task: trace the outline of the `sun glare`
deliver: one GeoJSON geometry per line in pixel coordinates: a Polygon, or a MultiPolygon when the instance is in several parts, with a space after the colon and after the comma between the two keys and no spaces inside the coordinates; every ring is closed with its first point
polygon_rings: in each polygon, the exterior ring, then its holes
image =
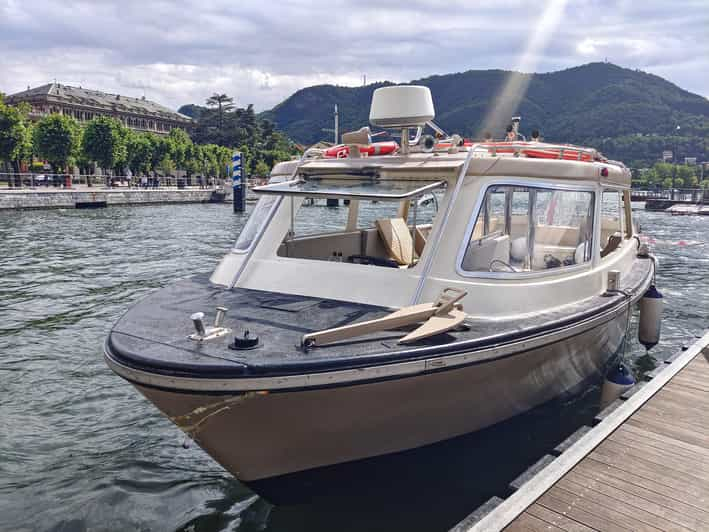
{"type": "Polygon", "coordinates": [[[553,0],[548,3],[531,34],[524,50],[519,59],[490,108],[476,137],[482,138],[484,131],[491,131],[503,124],[518,110],[519,103],[525,95],[532,77],[530,73],[535,71],[541,56],[550,40],[554,35],[565,9],[566,0],[553,0]]]}

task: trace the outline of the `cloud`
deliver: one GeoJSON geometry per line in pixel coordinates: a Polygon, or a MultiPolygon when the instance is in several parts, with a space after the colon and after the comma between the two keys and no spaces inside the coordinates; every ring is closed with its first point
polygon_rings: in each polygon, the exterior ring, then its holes
{"type": "Polygon", "coordinates": [[[253,103],[259,110],[271,107],[301,87],[324,83],[358,85],[365,73],[368,80],[406,81],[434,74],[492,68],[549,71],[605,59],[625,67],[638,68],[667,77],[685,89],[709,96],[709,41],[705,38],[709,20],[709,4],[704,0],[687,0],[671,3],[594,0],[558,2],[560,24],[545,28],[542,15],[548,3],[511,0],[450,1],[412,0],[398,4],[371,0],[318,2],[291,0],[279,2],[186,0],[179,1],[97,0],[0,0],[0,90],[10,93],[53,80],[136,96],[142,95],[175,108],[186,103],[201,103],[215,91],[234,95],[240,104],[253,103]],[[544,45],[528,48],[533,36],[544,45]]]}

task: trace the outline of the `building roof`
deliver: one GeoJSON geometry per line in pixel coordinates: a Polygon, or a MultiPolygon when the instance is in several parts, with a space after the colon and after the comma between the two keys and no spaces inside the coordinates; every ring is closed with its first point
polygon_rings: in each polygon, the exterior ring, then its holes
{"type": "Polygon", "coordinates": [[[43,99],[54,102],[109,110],[113,111],[140,115],[157,116],[168,119],[184,122],[190,122],[191,118],[152,101],[141,98],[130,97],[56,83],[50,83],[13,94],[7,97],[7,103],[16,103],[24,101],[43,99]]]}

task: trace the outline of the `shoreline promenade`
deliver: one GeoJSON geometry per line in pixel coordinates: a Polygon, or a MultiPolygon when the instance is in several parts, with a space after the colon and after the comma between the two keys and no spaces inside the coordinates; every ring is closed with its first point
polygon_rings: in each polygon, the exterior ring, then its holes
{"type": "Polygon", "coordinates": [[[70,188],[56,187],[12,188],[0,187],[0,210],[17,209],[80,208],[96,208],[117,205],[138,205],[172,203],[219,203],[231,200],[231,188],[221,189],[215,187],[201,188],[197,186],[178,188],[174,186],[151,188],[145,188],[121,186],[110,188],[103,186],[89,186],[81,184],[70,188]]]}

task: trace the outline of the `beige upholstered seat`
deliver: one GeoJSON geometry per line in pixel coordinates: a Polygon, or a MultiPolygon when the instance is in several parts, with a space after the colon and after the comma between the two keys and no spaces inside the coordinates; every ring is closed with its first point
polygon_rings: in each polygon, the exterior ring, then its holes
{"type": "Polygon", "coordinates": [[[402,265],[408,265],[412,264],[414,258],[413,254],[414,250],[412,237],[404,218],[392,218],[390,219],[380,219],[376,220],[376,227],[384,245],[391,259],[402,265]]]}

